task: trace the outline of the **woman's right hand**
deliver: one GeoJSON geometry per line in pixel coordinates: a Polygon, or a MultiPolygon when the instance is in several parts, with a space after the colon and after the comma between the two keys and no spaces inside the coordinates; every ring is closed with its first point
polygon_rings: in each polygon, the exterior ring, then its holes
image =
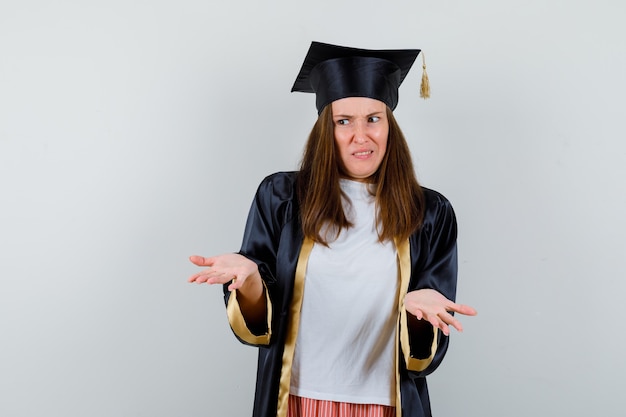
{"type": "Polygon", "coordinates": [[[193,275],[187,281],[191,283],[224,284],[229,282],[228,291],[237,290],[237,298],[242,313],[248,323],[264,323],[267,310],[265,294],[265,288],[256,263],[239,254],[231,253],[207,258],[195,255],[189,258],[191,262],[198,266],[207,268],[193,275]]]}
{"type": "Polygon", "coordinates": [[[261,282],[261,278],[256,263],[239,254],[233,253],[230,253],[212,257],[204,257],[196,255],[189,257],[190,261],[194,264],[201,267],[207,268],[189,277],[188,282],[200,284],[205,283],[212,285],[215,284],[225,284],[232,281],[228,288],[229,290],[242,289],[248,289],[248,287],[257,287],[261,282]]]}

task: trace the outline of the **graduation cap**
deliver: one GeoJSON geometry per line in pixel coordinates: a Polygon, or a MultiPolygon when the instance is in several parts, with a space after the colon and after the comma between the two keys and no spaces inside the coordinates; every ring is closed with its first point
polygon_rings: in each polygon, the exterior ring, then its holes
{"type": "MultiPolygon", "coordinates": [[[[394,110],[398,102],[398,89],[420,52],[420,49],[388,50],[371,50],[346,47],[316,42],[312,42],[301,69],[292,88],[291,92],[307,92],[316,94],[316,106],[319,114],[330,103],[341,98],[352,97],[367,97],[379,100],[386,103],[388,107],[394,110]]],[[[423,98],[429,97],[428,79],[425,70],[425,62],[421,92],[423,98]]]]}

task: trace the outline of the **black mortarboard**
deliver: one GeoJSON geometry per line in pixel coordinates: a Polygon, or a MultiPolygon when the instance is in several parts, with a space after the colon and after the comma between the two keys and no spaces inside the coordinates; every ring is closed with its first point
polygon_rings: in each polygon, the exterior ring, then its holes
{"type": "Polygon", "coordinates": [[[398,89],[411,67],[419,53],[420,49],[390,50],[370,50],[345,47],[316,42],[312,42],[301,69],[292,88],[291,92],[311,92],[316,94],[316,106],[319,114],[325,106],[338,99],[349,97],[368,97],[382,101],[393,110],[398,102],[398,89]]]}

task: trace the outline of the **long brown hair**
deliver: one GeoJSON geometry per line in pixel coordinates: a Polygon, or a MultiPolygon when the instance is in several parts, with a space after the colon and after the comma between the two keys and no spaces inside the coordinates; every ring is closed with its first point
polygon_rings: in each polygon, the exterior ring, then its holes
{"type": "MultiPolygon", "coordinates": [[[[332,230],[337,236],[343,229],[353,226],[345,215],[342,203],[342,192],[340,187],[341,169],[341,161],[335,144],[332,106],[327,105],[320,114],[310,134],[304,150],[297,182],[297,189],[301,211],[301,219],[304,235],[319,243],[328,245],[327,235],[321,231],[332,230]]],[[[391,110],[387,108],[387,116],[389,124],[389,134],[386,153],[379,168],[370,180],[374,185],[372,192],[376,198],[378,233],[380,242],[396,239],[406,239],[421,226],[424,214],[424,206],[422,190],[416,178],[408,144],[391,110]]]]}

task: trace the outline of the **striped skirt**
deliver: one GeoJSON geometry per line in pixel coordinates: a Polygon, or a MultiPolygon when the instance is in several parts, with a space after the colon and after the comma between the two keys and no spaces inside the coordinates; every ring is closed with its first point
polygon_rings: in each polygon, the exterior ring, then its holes
{"type": "Polygon", "coordinates": [[[396,417],[395,407],[376,404],[356,404],[312,399],[290,395],[289,398],[287,417],[396,417]]]}

